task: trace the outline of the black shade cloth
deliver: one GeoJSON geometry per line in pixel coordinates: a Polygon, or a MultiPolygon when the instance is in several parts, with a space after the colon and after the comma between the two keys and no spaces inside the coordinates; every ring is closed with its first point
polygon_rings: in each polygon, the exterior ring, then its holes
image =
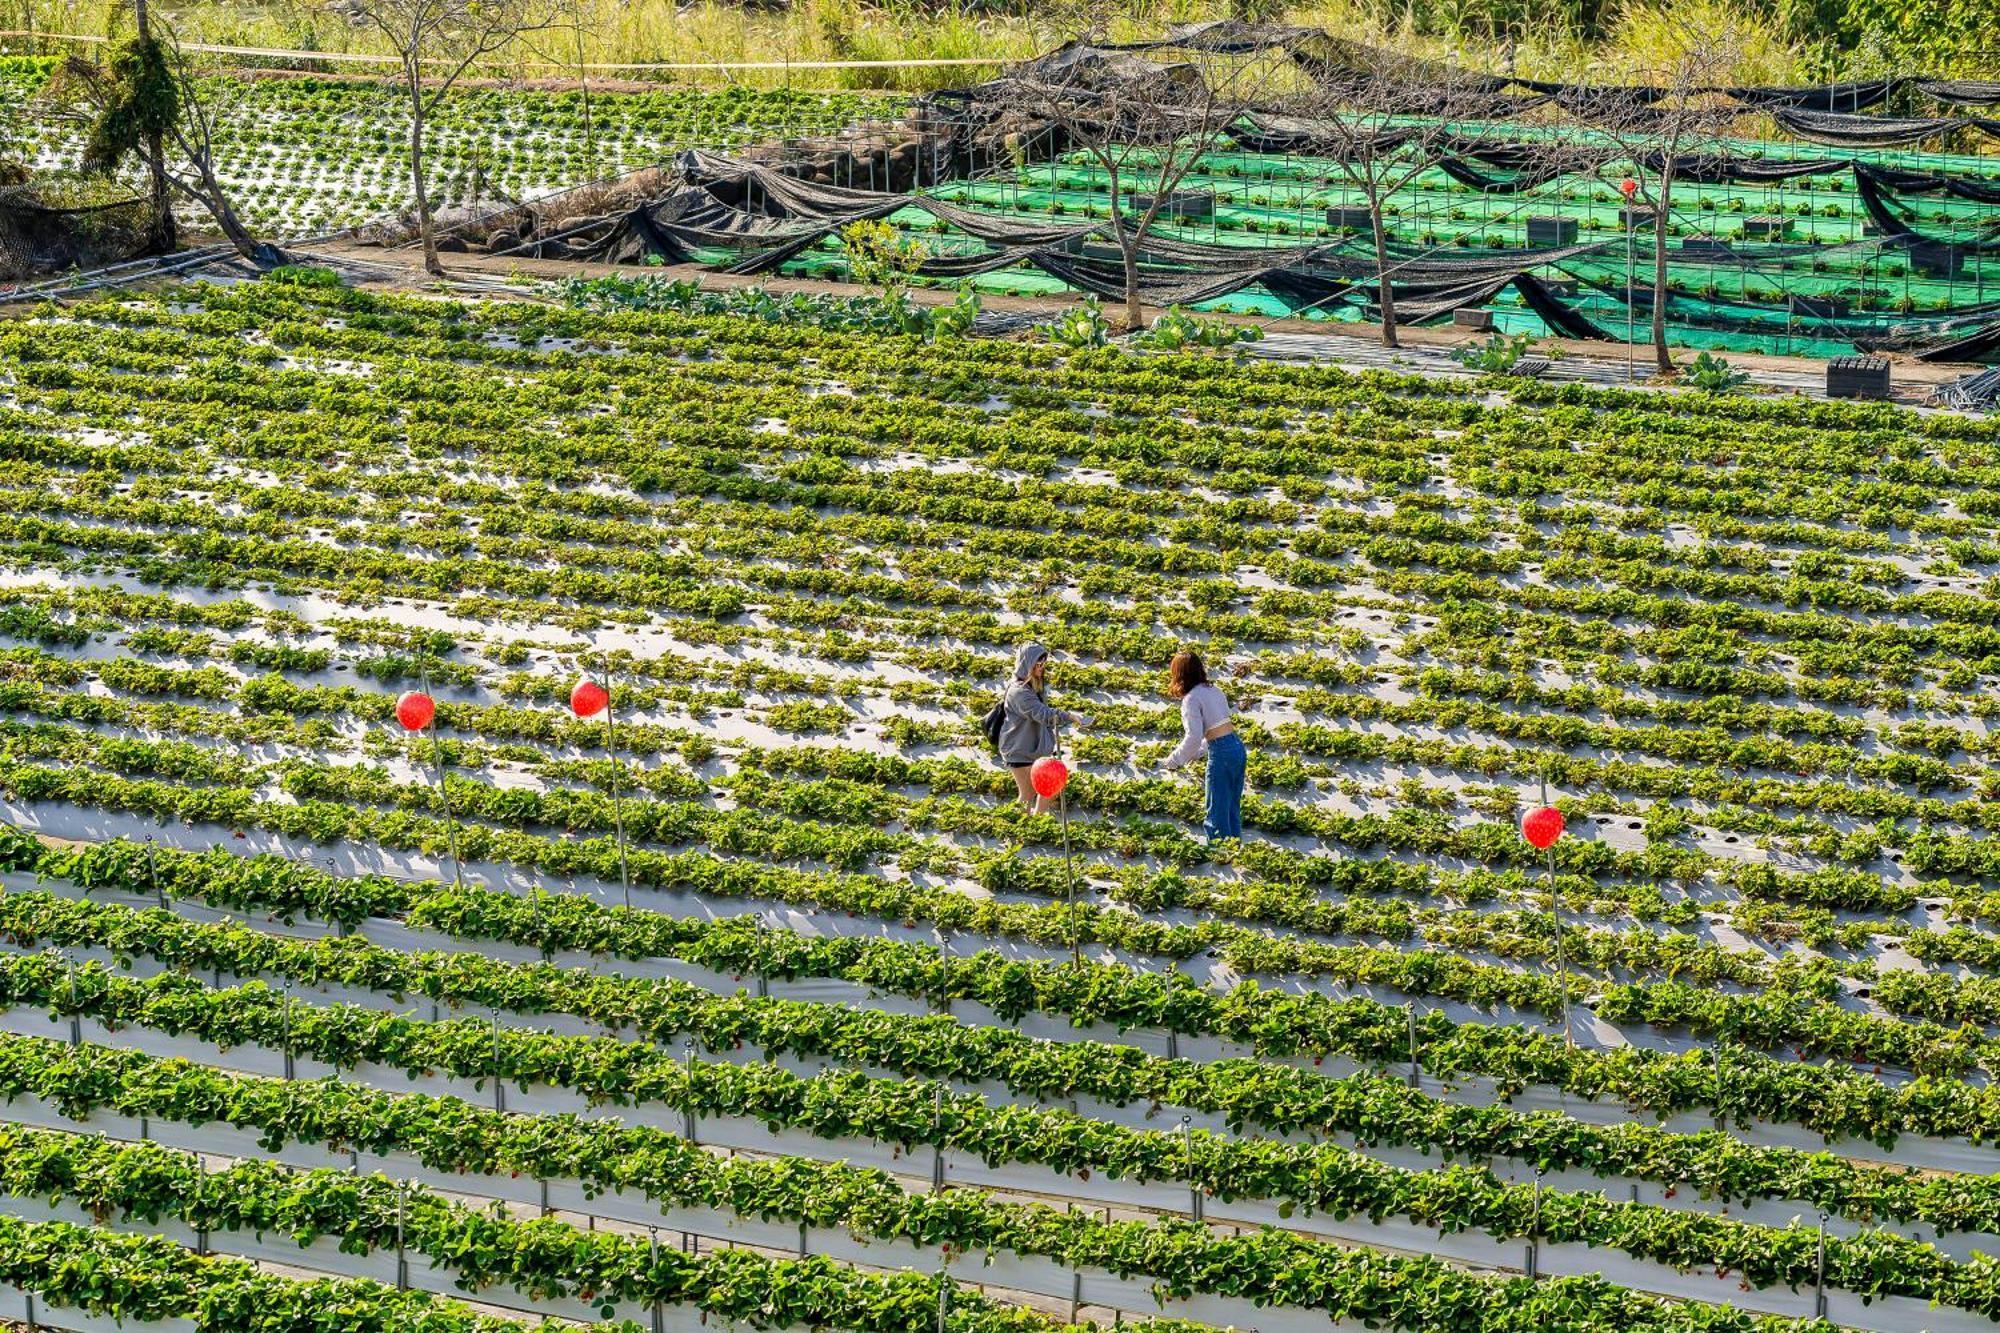
{"type": "Polygon", "coordinates": [[[1915,353],[1915,359],[1928,362],[1983,362],[2000,356],[2000,319],[1955,341],[1915,353]]]}
{"type": "MultiPolygon", "coordinates": [[[[2000,214],[1987,222],[1982,229],[1991,234],[1989,239],[1966,239],[1931,236],[1918,231],[1891,203],[1890,195],[1944,193],[1966,201],[2000,206],[2000,186],[1939,174],[1903,171],[1866,163],[1853,164],[1858,197],[1874,223],[1887,235],[1906,238],[1926,248],[1955,249],[1968,254],[2000,254],[2000,214]]],[[[1949,263],[1953,256],[1938,256],[1949,263]]]]}
{"type": "Polygon", "coordinates": [[[1791,134],[1811,142],[1841,146],[1880,147],[1907,145],[1962,129],[1973,129],[2000,138],[2000,120],[1955,117],[1905,118],[1848,115],[1789,109],[1779,109],[1772,112],[1774,120],[1791,134]]]}
{"type": "Polygon", "coordinates": [[[1338,160],[1388,154],[1410,142],[1428,133],[1422,128],[1371,128],[1358,125],[1341,125],[1322,119],[1261,114],[1248,114],[1230,130],[1230,139],[1247,151],[1277,154],[1299,154],[1338,160]]]}
{"type": "Polygon", "coordinates": [[[1761,109],[1789,108],[1830,113],[1839,112],[1854,113],[1880,105],[1906,81],[1898,76],[1826,85],[1775,87],[1734,87],[1719,89],[1741,105],[1761,109]]]}
{"type": "Polygon", "coordinates": [[[1568,173],[1570,169],[1560,164],[1547,164],[1537,167],[1526,167],[1505,175],[1495,175],[1481,171],[1462,158],[1448,157],[1439,158],[1435,165],[1451,179],[1487,194],[1512,194],[1534,189],[1560,176],[1568,173]]]}
{"type": "Polygon", "coordinates": [[[1926,96],[1949,105],[1972,107],[2000,106],[2000,80],[1960,80],[1929,79],[1915,81],[1915,87],[1926,96]]]}
{"type": "Polygon", "coordinates": [[[1612,341],[1611,335],[1563,302],[1540,278],[1532,274],[1523,273],[1515,278],[1513,285],[1530,309],[1559,335],[1579,340],[1612,341]]]}
{"type": "MultiPolygon", "coordinates": [[[[1778,160],[1770,161],[1724,154],[1682,154],[1673,160],[1675,179],[1695,184],[1716,184],[1734,182],[1771,184],[1806,176],[1837,174],[1848,169],[1851,159],[1778,160]]],[[[1667,163],[1667,154],[1655,152],[1640,155],[1637,162],[1643,169],[1656,175],[1663,171],[1667,163]]]]}
{"type": "MultiPolygon", "coordinates": [[[[809,183],[773,168],[698,151],[682,155],[673,188],[658,201],[602,221],[593,238],[571,242],[570,256],[630,263],[656,257],[683,264],[715,249],[730,252],[725,272],[764,273],[796,259],[853,221],[888,217],[903,209],[920,210],[950,227],[974,248],[933,251],[917,269],[922,276],[952,280],[1027,264],[1077,289],[1117,300],[1125,295],[1124,261],[1111,219],[1066,222],[1012,218],[935,199],[809,183]]],[[[1386,264],[1377,258],[1370,237],[1264,249],[1148,234],[1135,252],[1139,294],[1148,305],[1195,304],[1258,285],[1296,309],[1338,301],[1357,301],[1379,318],[1379,284],[1386,271],[1401,319],[1417,324],[1490,301],[1509,285],[1553,333],[1571,338],[1604,340],[1610,336],[1538,274],[1556,271],[1636,309],[1652,307],[1650,284],[1626,294],[1622,275],[1606,275],[1602,255],[1619,247],[1615,240],[1551,248],[1445,249],[1398,241],[1386,246],[1386,264]]],[[[1668,305],[1677,322],[1693,327],[1766,334],[1798,331],[1955,361],[1990,355],[2000,344],[2000,300],[1915,320],[1845,313],[1809,298],[1778,305],[1669,293],[1668,305]]],[[[1918,261],[1936,247],[1907,229],[1904,233],[1844,246],[1768,245],[1714,258],[1713,263],[1748,263],[1903,247],[1918,261]]],[[[1943,176],[1856,167],[1863,189],[1950,192],[1982,202],[2000,199],[2000,186],[1943,176]]]]}

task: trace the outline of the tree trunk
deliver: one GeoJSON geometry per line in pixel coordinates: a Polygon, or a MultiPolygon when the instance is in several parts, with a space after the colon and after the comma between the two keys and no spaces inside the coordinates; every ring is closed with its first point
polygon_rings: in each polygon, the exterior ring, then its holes
{"type": "Polygon", "coordinates": [[[1138,263],[1139,234],[1128,224],[1121,207],[1121,194],[1113,176],[1110,206],[1112,232],[1120,251],[1125,299],[1125,322],[1127,332],[1135,332],[1143,327],[1143,310],[1140,297],[1138,263]]]}
{"type": "MultiPolygon", "coordinates": [[[[150,219],[147,247],[150,252],[164,254],[177,249],[178,237],[172,210],[172,194],[166,168],[164,134],[149,131],[145,136],[145,155],[149,171],[150,219]]],[[[147,0],[134,0],[134,13],[137,36],[143,48],[151,42],[147,0]]]]}
{"type": "Polygon", "coordinates": [[[1669,222],[1670,174],[1663,173],[1657,196],[1658,202],[1654,225],[1654,250],[1653,299],[1651,315],[1651,333],[1658,373],[1663,376],[1672,375],[1674,367],[1669,354],[1666,334],[1667,274],[1667,235],[1669,222]]]}
{"type": "Polygon", "coordinates": [[[411,120],[409,136],[409,148],[413,190],[422,244],[425,270],[433,276],[443,276],[444,272],[437,248],[434,222],[426,188],[423,147],[424,115],[420,77],[415,65],[409,65],[407,71],[411,100],[411,120]]]}
{"type": "Polygon", "coordinates": [[[1127,233],[1121,227],[1120,240],[1123,261],[1126,304],[1125,318],[1128,331],[1137,332],[1143,327],[1144,321],[1140,292],[1138,264],[1138,245],[1136,236],[1128,239],[1127,233]]]}
{"type": "Polygon", "coordinates": [[[205,158],[198,162],[201,190],[200,200],[226,238],[242,257],[261,267],[270,267],[287,261],[285,254],[274,246],[259,241],[247,230],[234,210],[223,187],[213,174],[211,162],[205,158]]]}
{"type": "Polygon", "coordinates": [[[1369,204],[1375,251],[1378,265],[1378,301],[1381,313],[1383,344],[1392,348],[1399,347],[1393,285],[1389,272],[1386,226],[1383,217],[1380,191],[1370,191],[1369,204]]]}

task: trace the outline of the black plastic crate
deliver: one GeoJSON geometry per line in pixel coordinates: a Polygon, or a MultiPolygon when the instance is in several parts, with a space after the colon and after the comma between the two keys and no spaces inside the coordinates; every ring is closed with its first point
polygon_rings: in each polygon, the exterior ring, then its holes
{"type": "Polygon", "coordinates": [[[1826,368],[1826,393],[1829,398],[1887,400],[1890,392],[1890,361],[1886,358],[1870,356],[1846,356],[1828,360],[1826,368]]]}
{"type": "Polygon", "coordinates": [[[1366,207],[1342,206],[1329,206],[1326,211],[1326,223],[1329,228],[1350,230],[1362,235],[1373,235],[1373,224],[1370,212],[1366,207]]]}
{"type": "Polygon", "coordinates": [[[1575,244],[1579,233],[1578,222],[1575,218],[1556,216],[1530,216],[1526,222],[1527,241],[1530,246],[1545,247],[1561,247],[1575,244]]]}
{"type": "MultiPolygon", "coordinates": [[[[1210,191],[1173,191],[1167,196],[1156,217],[1190,220],[1208,220],[1214,216],[1215,196],[1210,191]]],[[[1150,193],[1134,193],[1128,197],[1125,212],[1135,218],[1143,217],[1152,206],[1157,195],[1150,193]]]]}
{"type": "Polygon", "coordinates": [[[1794,294],[1789,297],[1789,305],[1792,313],[1796,318],[1811,319],[1830,319],[1844,317],[1850,312],[1850,303],[1847,298],[1835,296],[1819,296],[1794,294]]]}
{"type": "Polygon", "coordinates": [[[1786,215],[1756,215],[1744,218],[1742,228],[1744,238],[1769,240],[1785,236],[1792,230],[1793,219],[1786,215]]]}

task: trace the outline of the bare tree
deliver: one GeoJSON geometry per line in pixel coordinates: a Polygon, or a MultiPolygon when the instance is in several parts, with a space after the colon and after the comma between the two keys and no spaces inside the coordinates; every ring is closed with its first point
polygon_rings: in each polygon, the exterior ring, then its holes
{"type": "MultiPolygon", "coordinates": [[[[1386,205],[1444,159],[1480,150],[1487,139],[1466,128],[1512,112],[1497,80],[1452,66],[1427,61],[1389,49],[1323,37],[1301,52],[1309,58],[1313,82],[1286,104],[1294,116],[1265,118],[1263,127],[1329,162],[1326,179],[1358,197],[1365,209],[1376,261],[1376,295],[1385,346],[1398,346],[1398,322],[1386,205]]],[[[1560,154],[1509,140],[1509,167],[1538,183],[1562,173],[1570,165],[1560,154]]]]}
{"type": "Polygon", "coordinates": [[[1064,14],[1045,15],[1070,34],[1064,46],[987,87],[989,95],[1011,102],[1040,123],[1042,144],[1051,152],[1074,150],[1085,152],[1107,181],[1110,232],[1120,252],[1127,326],[1135,329],[1144,323],[1139,266],[1147,237],[1163,217],[1175,217],[1181,187],[1206,156],[1228,141],[1232,128],[1267,94],[1290,61],[1270,48],[1227,49],[1202,41],[1200,26],[1183,34],[1193,45],[1166,45],[1178,57],[1171,64],[1095,45],[1112,10],[1088,0],[1064,14]]]}
{"type": "Polygon", "coordinates": [[[155,21],[143,36],[116,47],[106,67],[72,57],[61,68],[44,95],[70,106],[72,115],[90,124],[82,163],[86,170],[107,174],[135,154],[144,162],[152,187],[152,209],[171,214],[172,199],[177,196],[204,209],[233,247],[246,258],[266,267],[283,261],[283,253],[255,238],[240,220],[217,173],[213,134],[219,111],[208,99],[172,29],[155,21]]]}
{"type": "MultiPolygon", "coordinates": [[[[1744,47],[1743,35],[1732,24],[1685,30],[1668,60],[1633,85],[1579,89],[1565,97],[1565,106],[1614,146],[1626,174],[1619,182],[1625,201],[1622,231],[1647,225],[1652,235],[1650,334],[1660,375],[1674,373],[1666,336],[1668,289],[1668,240],[1676,185],[1690,175],[1710,171],[1731,151],[1726,132],[1743,111],[1718,89],[1734,71],[1744,47]]],[[[1628,302],[1637,294],[1627,289],[1628,302]]]]}
{"type": "Polygon", "coordinates": [[[562,20],[561,0],[345,0],[343,8],[355,21],[371,25],[381,32],[398,58],[410,108],[409,164],[426,271],[442,275],[431,203],[426,182],[425,134],[428,124],[456,82],[476,63],[498,53],[524,35],[558,26],[562,20]]]}

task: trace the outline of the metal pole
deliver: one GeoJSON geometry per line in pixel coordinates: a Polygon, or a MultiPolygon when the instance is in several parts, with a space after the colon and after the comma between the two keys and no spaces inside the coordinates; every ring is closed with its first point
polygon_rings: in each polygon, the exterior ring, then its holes
{"type": "Polygon", "coordinates": [[[1181,1118],[1181,1128],[1183,1140],[1185,1169],[1190,1190],[1191,1206],[1190,1210],[1194,1222],[1204,1221],[1204,1203],[1201,1189],[1195,1177],[1192,1140],[1191,1116],[1184,1114],[1181,1118]]]}
{"type": "Polygon", "coordinates": [[[1815,1283],[1813,1314],[1815,1318],[1823,1319],[1826,1315],[1826,1305],[1825,1290],[1826,1232],[1827,1213],[1821,1211],[1818,1215],[1818,1229],[1817,1233],[1815,1283]]]}
{"type": "Polygon", "coordinates": [[[1059,813],[1063,836],[1067,895],[1069,902],[1069,913],[1072,938],[1072,963],[1080,969],[1082,964],[1081,947],[1081,926],[1080,905],[1077,900],[1067,810],[1066,787],[1058,793],[1059,813]]]}
{"type": "Polygon", "coordinates": [[[281,1005],[282,1034],[281,1038],[283,1057],[283,1077],[289,1081],[295,1077],[295,1066],[291,1038],[291,1022],[293,981],[287,978],[284,983],[281,1005]]]}
{"type": "MultiPolygon", "coordinates": [[[[462,870],[455,822],[446,785],[446,768],[443,749],[438,736],[438,719],[435,711],[426,729],[429,733],[436,763],[436,777],[441,806],[447,824],[448,844],[453,864],[454,886],[463,889],[462,870]]],[[[426,664],[420,655],[418,662],[420,687],[426,695],[431,694],[426,664]]]]}
{"type": "Polygon", "coordinates": [[[157,851],[156,838],[149,834],[146,839],[149,882],[154,892],[157,905],[164,910],[167,906],[166,897],[160,883],[157,871],[156,856],[157,851]]]}
{"type": "Polygon", "coordinates": [[[944,1088],[941,1082],[934,1088],[934,1155],[932,1177],[932,1193],[942,1193],[945,1188],[945,1168],[943,1122],[944,1088]]]}
{"type": "MultiPolygon", "coordinates": [[[[649,1281],[656,1282],[659,1257],[659,1233],[657,1227],[648,1226],[649,1252],[649,1281]]],[[[651,1315],[652,1323],[652,1333],[664,1333],[664,1317],[662,1304],[656,1297],[652,1303],[651,1315]]]]}
{"type": "Polygon", "coordinates": [[[70,1017],[70,1043],[73,1049],[79,1047],[81,1042],[80,1001],[77,975],[74,959],[65,952],[61,956],[65,966],[68,982],[70,1017]]]}
{"type": "Polygon", "coordinates": [[[1566,1045],[1573,1048],[1574,1044],[1570,1004],[1569,988],[1564,951],[1563,926],[1552,844],[1545,852],[1554,927],[1555,961],[1558,982],[1560,989],[1561,1013],[1566,1045]]]}
{"type": "Polygon", "coordinates": [[[695,1042],[691,1036],[684,1041],[685,1075],[684,1137],[691,1145],[697,1140],[697,1128],[694,1095],[695,1042]]]}
{"type": "Polygon", "coordinates": [[[496,1112],[504,1112],[504,1080],[502,1072],[500,1025],[497,1011],[491,1016],[492,1057],[494,1088],[494,1108],[496,1112]]]}
{"type": "Polygon", "coordinates": [[[1626,296],[1627,310],[1627,380],[1630,385],[1635,379],[1634,349],[1635,345],[1634,312],[1635,258],[1635,231],[1628,198],[1625,208],[1620,211],[1626,222],[1627,244],[1626,296]]]}
{"type": "Polygon", "coordinates": [[[1415,1000],[1406,1003],[1407,1038],[1409,1065],[1407,1078],[1410,1087],[1415,1088],[1420,1084],[1419,1038],[1415,1006],[1415,1000]]]}
{"type": "Polygon", "coordinates": [[[624,906],[629,909],[631,905],[631,886],[627,856],[626,838],[622,820],[622,802],[619,761],[615,733],[611,662],[608,653],[603,660],[604,684],[606,695],[605,710],[606,745],[611,764],[612,796],[624,906]]]}
{"type": "Polygon", "coordinates": [[[1529,1239],[1530,1241],[1527,1266],[1527,1275],[1531,1280],[1539,1277],[1539,1226],[1540,1206],[1544,1171],[1538,1167],[1533,1185],[1529,1239]]]}
{"type": "Polygon", "coordinates": [[[396,1206],[396,1282],[398,1290],[408,1290],[408,1269],[405,1248],[406,1183],[399,1181],[397,1185],[396,1206]]]}
{"type": "Polygon", "coordinates": [[[196,1253],[205,1256],[208,1252],[208,1229],[201,1221],[201,1212],[205,1167],[202,1159],[198,1153],[190,1152],[189,1157],[193,1174],[188,1214],[197,1231],[196,1253]]]}
{"type": "MultiPolygon", "coordinates": [[[[1569,1000],[1569,987],[1565,964],[1563,941],[1563,924],[1559,890],[1557,882],[1553,847],[1553,843],[1544,851],[1554,936],[1554,959],[1556,976],[1560,990],[1561,1017],[1567,1046],[1573,1048],[1574,1042],[1569,1000]]],[[[1537,775],[1541,804],[1546,807],[1548,803],[1545,771],[1537,775]]]]}

